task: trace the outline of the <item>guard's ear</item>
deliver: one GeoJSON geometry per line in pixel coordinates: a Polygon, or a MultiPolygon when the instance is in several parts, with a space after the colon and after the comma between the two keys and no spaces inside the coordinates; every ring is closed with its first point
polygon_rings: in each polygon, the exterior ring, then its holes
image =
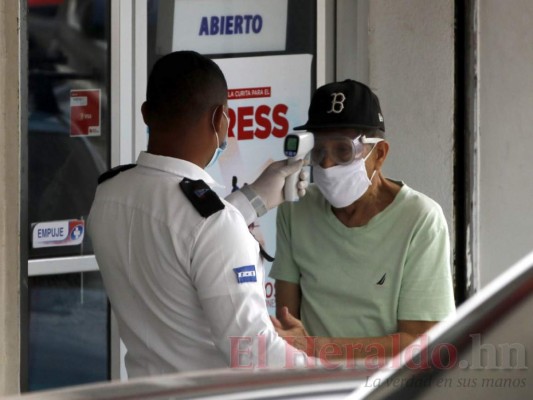
{"type": "Polygon", "coordinates": [[[150,126],[150,114],[148,109],[149,109],[147,102],[143,102],[143,103],[141,106],[141,112],[145,125],[150,126]]]}
{"type": "Polygon", "coordinates": [[[224,124],[226,123],[226,119],[223,114],[224,112],[224,106],[225,105],[221,104],[216,106],[215,110],[213,113],[212,118],[212,122],[213,126],[218,133],[220,134],[225,131],[224,130],[224,124]]]}

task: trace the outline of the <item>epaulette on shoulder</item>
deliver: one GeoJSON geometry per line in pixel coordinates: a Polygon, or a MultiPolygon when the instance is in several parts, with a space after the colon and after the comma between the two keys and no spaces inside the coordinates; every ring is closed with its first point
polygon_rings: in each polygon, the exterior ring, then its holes
{"type": "Polygon", "coordinates": [[[179,184],[185,195],[202,217],[206,218],[220,210],[224,209],[225,207],[223,203],[215,192],[202,180],[191,180],[185,177],[179,184]]]}
{"type": "Polygon", "coordinates": [[[105,172],[98,177],[98,184],[105,182],[105,181],[114,177],[120,173],[129,169],[136,167],[136,164],[127,164],[125,165],[120,165],[113,168],[105,172]]]}

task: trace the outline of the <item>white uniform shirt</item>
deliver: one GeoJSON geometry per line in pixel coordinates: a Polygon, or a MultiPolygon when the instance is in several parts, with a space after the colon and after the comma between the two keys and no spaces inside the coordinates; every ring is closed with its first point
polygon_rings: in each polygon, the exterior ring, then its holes
{"type": "Polygon", "coordinates": [[[127,348],[126,367],[130,378],[171,372],[226,367],[281,367],[300,366],[309,361],[305,356],[286,344],[276,333],[269,318],[264,298],[263,271],[257,243],[250,233],[242,216],[236,208],[222,198],[225,208],[206,218],[201,216],[182,192],[179,183],[185,177],[194,180],[202,179],[210,186],[216,184],[206,171],[187,161],[141,152],[135,168],[123,172],[99,185],[88,221],[88,229],[107,293],[118,321],[120,335],[127,348]]]}

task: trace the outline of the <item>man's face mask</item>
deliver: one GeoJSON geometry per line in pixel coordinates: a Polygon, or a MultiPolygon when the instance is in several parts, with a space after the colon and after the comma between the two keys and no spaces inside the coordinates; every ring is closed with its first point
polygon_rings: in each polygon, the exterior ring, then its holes
{"type": "Polygon", "coordinates": [[[375,144],[383,140],[378,138],[364,138],[359,137],[353,140],[344,136],[344,140],[328,140],[327,142],[319,143],[316,149],[314,148],[311,154],[311,159],[313,166],[313,178],[319,189],[331,205],[336,208],[343,208],[353,203],[361,197],[368,189],[371,184],[371,180],[375,174],[375,170],[369,180],[366,169],[365,162],[375,148],[375,144]],[[326,155],[332,161],[337,165],[328,168],[324,168],[320,166],[326,155]],[[363,158],[364,146],[367,142],[374,144],[371,151],[363,158]]]}
{"type": "MultiPolygon", "coordinates": [[[[208,168],[212,166],[216,163],[220,156],[226,148],[227,146],[227,133],[225,140],[220,145],[219,140],[218,133],[216,130],[214,123],[214,118],[216,110],[213,112],[212,123],[217,143],[215,151],[210,161],[206,166],[206,168],[208,168]]],[[[229,130],[229,118],[224,111],[222,112],[227,121],[227,125],[229,130]]]]}

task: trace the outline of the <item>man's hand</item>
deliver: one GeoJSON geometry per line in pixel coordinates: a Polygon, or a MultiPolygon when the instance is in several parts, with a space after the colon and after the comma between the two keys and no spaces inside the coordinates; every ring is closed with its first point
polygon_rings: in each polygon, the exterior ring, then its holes
{"type": "Polygon", "coordinates": [[[283,307],[280,314],[279,319],[272,316],[270,317],[278,335],[287,341],[291,345],[299,350],[305,352],[310,356],[314,356],[314,338],[310,337],[302,323],[302,322],[290,314],[287,307],[283,307]]]}
{"type": "Polygon", "coordinates": [[[267,208],[269,210],[284,202],[283,189],[285,183],[285,179],[292,174],[300,170],[299,181],[297,185],[299,197],[303,197],[306,193],[306,189],[309,183],[309,174],[305,171],[301,170],[304,161],[300,160],[293,164],[287,164],[287,160],[282,160],[271,163],[253,183],[249,185],[254,192],[261,197],[267,208]]]}

